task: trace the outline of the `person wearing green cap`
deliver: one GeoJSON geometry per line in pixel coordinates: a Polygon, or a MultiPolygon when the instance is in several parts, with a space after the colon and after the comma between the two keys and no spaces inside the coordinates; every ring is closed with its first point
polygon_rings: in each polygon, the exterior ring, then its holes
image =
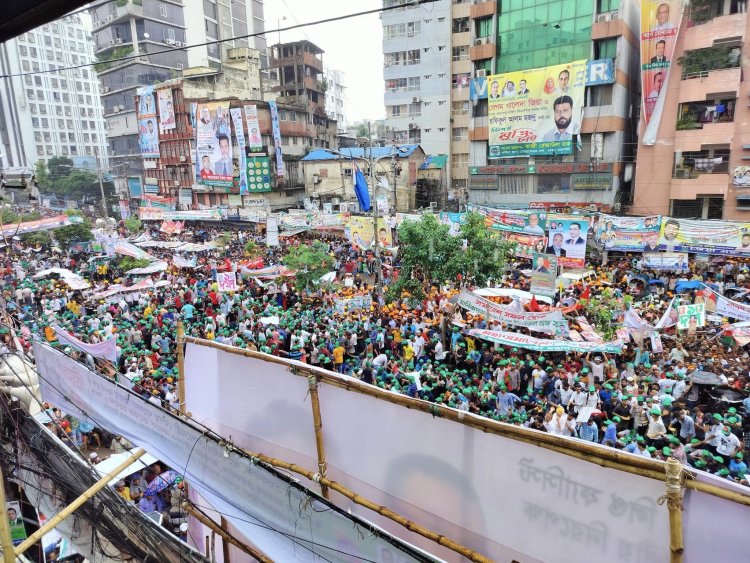
{"type": "Polygon", "coordinates": [[[718,443],[716,447],[716,452],[720,455],[727,459],[731,458],[736,452],[740,451],[742,444],[735,434],[733,434],[728,426],[723,426],[718,437],[718,443]]]}
{"type": "Polygon", "coordinates": [[[658,407],[653,407],[649,412],[649,423],[646,432],[646,441],[649,446],[661,447],[663,438],[666,435],[667,431],[661,416],[661,409],[658,407]]]}

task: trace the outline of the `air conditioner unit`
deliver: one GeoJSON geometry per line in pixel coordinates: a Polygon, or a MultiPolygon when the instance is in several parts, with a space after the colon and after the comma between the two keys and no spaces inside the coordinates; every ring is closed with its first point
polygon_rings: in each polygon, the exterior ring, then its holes
{"type": "Polygon", "coordinates": [[[613,21],[615,21],[619,19],[619,12],[617,11],[615,11],[610,13],[610,19],[613,21]]]}
{"type": "Polygon", "coordinates": [[[489,37],[482,37],[484,38],[480,38],[480,44],[483,45],[487,45],[489,42],[489,37]]]}
{"type": "Polygon", "coordinates": [[[482,38],[479,38],[475,40],[475,46],[479,46],[483,44],[482,42],[482,38]]]}
{"type": "Polygon", "coordinates": [[[484,69],[479,69],[477,70],[476,71],[476,77],[486,77],[487,75],[487,71],[484,69]]]}
{"type": "Polygon", "coordinates": [[[339,205],[340,203],[340,199],[338,198],[332,198],[331,203],[334,205],[339,205]]]}
{"type": "Polygon", "coordinates": [[[171,39],[164,39],[164,43],[169,45],[173,45],[174,41],[171,39]]]}
{"type": "Polygon", "coordinates": [[[120,38],[116,38],[115,43],[120,44],[122,44],[122,39],[120,38]]]}
{"type": "Polygon", "coordinates": [[[408,127],[409,129],[413,129],[415,128],[415,124],[413,123],[409,123],[408,127]]]}
{"type": "Polygon", "coordinates": [[[102,90],[103,93],[108,93],[110,90],[110,88],[108,87],[103,87],[102,90]]]}
{"type": "Polygon", "coordinates": [[[114,106],[112,111],[114,112],[112,113],[119,113],[120,111],[118,106],[114,106]]]}
{"type": "Polygon", "coordinates": [[[421,101],[422,101],[420,97],[413,97],[412,102],[413,103],[421,103],[421,101]]]}
{"type": "Polygon", "coordinates": [[[125,107],[124,105],[119,105],[119,110],[122,111],[126,108],[125,107]]]}
{"type": "Polygon", "coordinates": [[[174,180],[173,183],[174,186],[178,186],[180,185],[180,181],[178,180],[174,180]]]}

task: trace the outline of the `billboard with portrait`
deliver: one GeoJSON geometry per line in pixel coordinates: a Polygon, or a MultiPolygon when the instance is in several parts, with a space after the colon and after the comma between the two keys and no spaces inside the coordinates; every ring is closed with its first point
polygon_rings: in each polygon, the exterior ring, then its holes
{"type": "Polygon", "coordinates": [[[173,96],[171,88],[161,89],[156,91],[158,103],[159,119],[159,131],[162,133],[176,129],[176,125],[174,107],[173,96]]]}
{"type": "Polygon", "coordinates": [[[585,266],[586,247],[589,227],[589,219],[581,215],[551,214],[547,214],[547,237],[549,244],[547,252],[558,256],[560,265],[567,268],[581,268],[585,266]]]}
{"type": "Polygon", "coordinates": [[[196,124],[196,181],[201,184],[219,187],[232,188],[235,169],[232,154],[229,102],[211,102],[209,103],[199,103],[197,107],[196,124]]]}
{"type": "Polygon", "coordinates": [[[558,267],[558,256],[542,253],[535,253],[533,256],[530,290],[532,294],[553,297],[555,293],[555,289],[558,267]]]}
{"type": "Polygon", "coordinates": [[[245,105],[244,110],[246,119],[248,135],[247,138],[247,144],[252,152],[260,151],[263,147],[263,143],[258,118],[257,105],[245,105]]]}
{"type": "Polygon", "coordinates": [[[659,250],[659,234],[661,222],[661,216],[634,217],[616,216],[604,214],[596,215],[597,223],[593,230],[597,245],[609,251],[638,252],[655,252],[659,250]]]}
{"type": "Polygon", "coordinates": [[[279,117],[277,105],[275,101],[269,101],[269,106],[271,117],[273,143],[276,166],[276,175],[279,177],[284,177],[283,155],[281,143],[281,136],[279,122],[279,117]]]}
{"type": "MultiPolygon", "coordinates": [[[[348,228],[350,242],[364,249],[374,248],[373,221],[373,217],[359,216],[350,216],[348,228]]],[[[392,246],[392,241],[391,230],[388,226],[384,218],[380,217],[377,224],[378,228],[377,238],[381,247],[387,247],[392,246]]]]}
{"type": "Polygon", "coordinates": [[[733,171],[733,185],[741,187],[750,187],[750,166],[736,166],[733,171]]]}
{"type": "Polygon", "coordinates": [[[157,119],[156,114],[156,103],[154,91],[152,86],[138,88],[137,93],[138,97],[137,114],[139,133],[139,145],[143,158],[159,158],[159,136],[157,119]]]}
{"type": "Polygon", "coordinates": [[[693,220],[664,217],[662,221],[659,240],[659,250],[733,256],[750,256],[750,223],[726,221],[693,220]]]}
{"type": "Polygon", "coordinates": [[[573,140],[580,142],[580,130],[587,77],[587,60],[579,60],[570,63],[493,75],[488,78],[488,106],[490,158],[499,158],[526,155],[553,155],[573,154],[573,140]]]}
{"type": "Polygon", "coordinates": [[[652,146],[655,142],[663,106],[667,83],[674,60],[674,53],[683,9],[681,0],[641,0],[641,79],[643,98],[643,118],[647,128],[642,140],[644,144],[652,146]]]}

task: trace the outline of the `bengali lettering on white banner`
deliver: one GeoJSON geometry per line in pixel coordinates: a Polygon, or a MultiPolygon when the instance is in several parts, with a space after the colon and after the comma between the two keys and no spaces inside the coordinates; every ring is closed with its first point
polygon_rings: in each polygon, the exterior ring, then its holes
{"type": "Polygon", "coordinates": [[[570,341],[541,339],[518,333],[476,329],[470,329],[468,335],[506,346],[513,346],[526,349],[545,352],[549,351],[600,352],[618,354],[622,352],[622,342],[618,340],[610,342],[574,342],[570,341]]]}
{"type": "Polygon", "coordinates": [[[687,272],[689,269],[689,257],[687,252],[658,252],[652,253],[648,252],[644,252],[640,264],[641,269],[663,270],[681,272],[687,272]]]}
{"type": "MultiPolygon", "coordinates": [[[[385,552],[395,561],[410,563],[422,560],[411,547],[396,539],[388,541],[378,534],[361,534],[368,525],[359,518],[336,511],[287,477],[266,466],[256,464],[208,436],[204,428],[191,425],[156,405],[140,399],[131,392],[111,381],[90,371],[84,366],[46,345],[34,342],[34,352],[40,377],[39,385],[43,399],[81,420],[113,431],[148,451],[171,467],[179,468],[185,478],[213,508],[226,515],[228,521],[266,555],[274,561],[317,561],[323,558],[338,562],[344,549],[356,561],[382,560],[385,552]],[[301,541],[306,545],[316,545],[315,552],[300,549],[301,541]]],[[[216,359],[206,358],[200,367],[216,383],[216,359]]]]}
{"type": "Polygon", "coordinates": [[[518,312],[510,311],[505,307],[468,291],[462,290],[456,303],[473,314],[485,316],[490,320],[504,323],[508,325],[521,327],[540,332],[551,332],[561,334],[567,334],[569,327],[568,323],[563,317],[561,311],[543,312],[518,312]]]}
{"type": "Polygon", "coordinates": [[[201,184],[217,187],[231,188],[233,184],[234,170],[234,164],[232,156],[231,133],[229,111],[229,102],[211,102],[209,103],[199,103],[197,108],[196,141],[196,181],[201,184]]]}
{"type": "Polygon", "coordinates": [[[244,108],[248,132],[247,143],[251,151],[255,152],[263,148],[262,138],[258,118],[257,105],[245,105],[244,108]]]}
{"type": "Polygon", "coordinates": [[[76,349],[87,353],[96,358],[104,359],[117,364],[117,359],[116,338],[111,338],[102,342],[94,344],[84,342],[70,334],[58,325],[53,325],[52,328],[56,335],[59,342],[65,346],[70,346],[76,349]]]}
{"type": "Polygon", "coordinates": [[[593,228],[596,243],[607,250],[629,252],[654,252],[659,250],[659,234],[662,216],[638,217],[615,216],[604,214],[597,214],[596,219],[596,224],[593,228]]]}
{"type": "Polygon", "coordinates": [[[716,313],[721,316],[736,319],[742,321],[750,321],[750,305],[729,299],[721,295],[706,287],[702,292],[707,304],[713,303],[713,307],[716,313]]]}
{"type": "Polygon", "coordinates": [[[242,108],[231,108],[230,113],[237,141],[239,153],[239,157],[237,165],[235,169],[238,173],[239,177],[238,179],[240,194],[247,194],[248,190],[247,165],[246,158],[246,143],[245,139],[242,112],[242,108]]]}
{"type": "Polygon", "coordinates": [[[750,257],[750,223],[731,221],[694,220],[663,217],[659,239],[660,250],[732,256],[745,256],[750,257]]]}
{"type": "Polygon", "coordinates": [[[233,292],[238,291],[237,277],[235,272],[216,272],[216,279],[218,286],[219,292],[233,292]]]}
{"type": "Polygon", "coordinates": [[[569,63],[488,76],[489,90],[488,98],[489,126],[489,157],[494,158],[535,155],[573,154],[573,140],[579,140],[587,75],[587,60],[577,60],[569,63]]]}

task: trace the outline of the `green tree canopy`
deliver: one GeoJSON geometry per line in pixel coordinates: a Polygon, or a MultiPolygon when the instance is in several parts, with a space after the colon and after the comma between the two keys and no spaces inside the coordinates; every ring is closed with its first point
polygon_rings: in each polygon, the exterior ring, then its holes
{"type": "Polygon", "coordinates": [[[131,216],[124,220],[124,224],[129,234],[136,234],[141,232],[142,228],[142,221],[136,216],[131,216]]]}
{"type": "Polygon", "coordinates": [[[303,244],[296,248],[292,248],[283,260],[284,264],[291,269],[296,270],[296,280],[299,287],[306,289],[312,289],[321,277],[332,269],[334,262],[333,258],[328,254],[326,246],[318,240],[311,245],[307,245],[303,244]]]}
{"type": "Polygon", "coordinates": [[[58,179],[69,175],[75,166],[71,158],[63,156],[56,156],[49,159],[46,166],[49,173],[50,178],[53,182],[58,179]]]}
{"type": "Polygon", "coordinates": [[[70,217],[74,216],[81,217],[83,221],[55,229],[53,233],[55,239],[62,250],[67,250],[73,242],[86,242],[94,239],[90,222],[79,213],[69,209],[66,213],[70,217]]]}
{"type": "Polygon", "coordinates": [[[50,188],[51,184],[50,179],[50,175],[46,165],[44,161],[38,160],[35,166],[35,178],[37,186],[41,190],[45,190],[50,188]]]}

